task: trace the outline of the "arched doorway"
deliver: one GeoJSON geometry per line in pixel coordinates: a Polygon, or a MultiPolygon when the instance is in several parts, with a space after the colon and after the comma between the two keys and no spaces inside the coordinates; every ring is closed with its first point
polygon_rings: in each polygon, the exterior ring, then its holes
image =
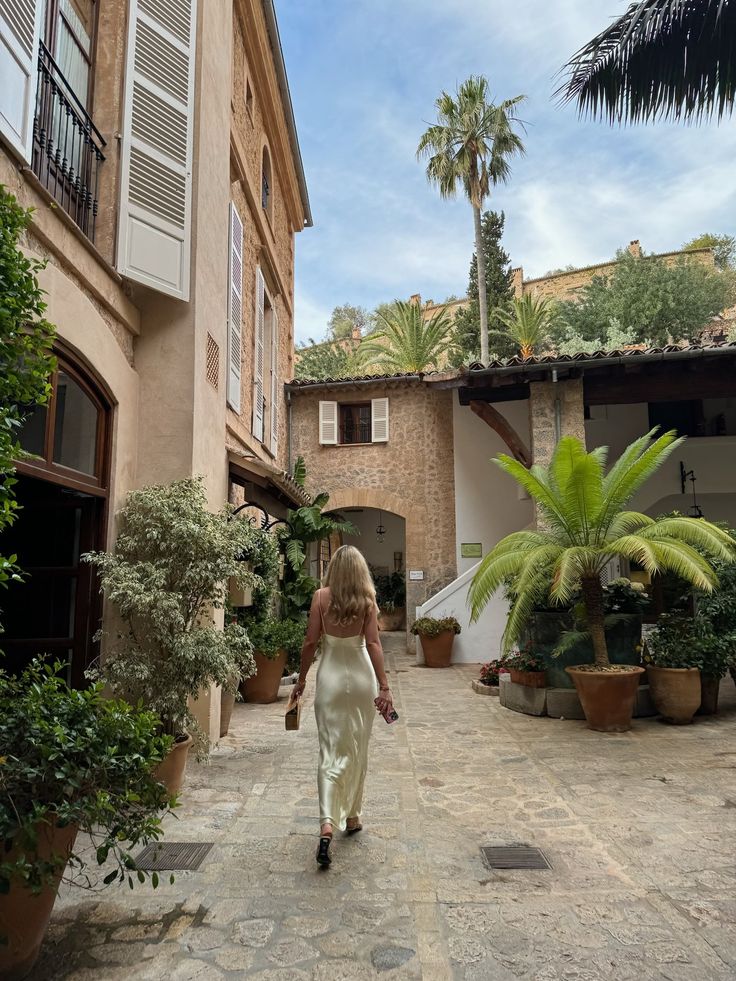
{"type": "Polygon", "coordinates": [[[16,522],[3,534],[4,553],[16,555],[25,580],[12,584],[0,600],[4,630],[0,646],[5,653],[4,666],[11,671],[20,671],[35,655],[46,654],[67,664],[67,680],[76,687],[85,685],[84,672],[97,652],[93,639],[100,618],[100,600],[93,569],[80,559],[84,552],[104,548],[109,477],[110,403],[90,375],[66,353],[58,352],[58,365],[51,379],[52,395],[48,407],[37,407],[26,420],[19,438],[25,451],[35,456],[17,462],[16,496],[22,508],[16,522]]]}

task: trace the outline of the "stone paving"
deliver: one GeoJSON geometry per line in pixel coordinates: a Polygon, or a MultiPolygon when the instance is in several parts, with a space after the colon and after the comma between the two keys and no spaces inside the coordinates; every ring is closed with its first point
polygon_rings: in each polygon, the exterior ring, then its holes
{"type": "Polygon", "coordinates": [[[200,871],[178,874],[174,885],[111,888],[99,893],[66,889],[59,898],[34,980],[201,979],[252,978],[264,981],[363,981],[371,978],[482,981],[621,981],[734,979],[736,972],[736,693],[730,678],[722,683],[722,713],[687,727],[671,727],[653,719],[639,720],[630,734],[604,735],[588,731],[582,723],[518,715],[470,689],[476,668],[460,665],[441,672],[415,666],[413,657],[394,650],[388,658],[401,721],[391,728],[376,720],[361,836],[334,841],[332,869],[321,873],[316,866],[316,730],[312,711],[305,711],[299,733],[283,731],[283,704],[235,707],[233,728],[206,766],[190,765],[181,809],[166,823],[169,840],[216,842],[200,871]],[[552,871],[489,872],[481,860],[480,845],[526,843],[541,846],[553,865],[552,871]]]}

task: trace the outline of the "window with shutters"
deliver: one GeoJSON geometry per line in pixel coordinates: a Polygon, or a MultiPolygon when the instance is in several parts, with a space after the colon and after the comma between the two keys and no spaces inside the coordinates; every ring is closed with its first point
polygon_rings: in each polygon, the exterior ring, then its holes
{"type": "Polygon", "coordinates": [[[267,147],[263,147],[262,157],[261,184],[261,203],[263,209],[270,218],[272,206],[272,173],[271,168],[270,155],[267,147]]]}
{"type": "Polygon", "coordinates": [[[319,401],[319,441],[321,445],[355,445],[388,442],[389,434],[389,416],[388,397],[358,402],[350,402],[342,403],[326,401],[319,401]]]}
{"type": "Polygon", "coordinates": [[[280,414],[279,408],[282,389],[279,371],[279,322],[275,303],[266,286],[262,272],[259,267],[256,272],[256,301],[254,335],[254,361],[252,434],[275,456],[277,452],[280,414]]]}

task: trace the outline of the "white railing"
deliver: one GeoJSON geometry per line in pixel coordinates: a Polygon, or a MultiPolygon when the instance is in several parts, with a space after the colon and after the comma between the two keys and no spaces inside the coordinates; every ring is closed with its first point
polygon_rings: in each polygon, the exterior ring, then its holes
{"type": "MultiPolygon", "coordinates": [[[[500,590],[486,607],[478,621],[471,624],[467,599],[469,586],[478,567],[478,562],[437,594],[416,609],[416,616],[430,616],[436,618],[454,616],[461,624],[461,633],[454,639],[452,663],[483,663],[500,657],[500,644],[506,621],[508,606],[500,590]]],[[[420,643],[417,637],[416,651],[418,664],[424,661],[420,643]]]]}

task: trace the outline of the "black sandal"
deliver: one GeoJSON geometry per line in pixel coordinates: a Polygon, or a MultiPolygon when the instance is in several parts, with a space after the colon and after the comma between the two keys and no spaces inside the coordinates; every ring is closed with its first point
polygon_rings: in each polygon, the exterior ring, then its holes
{"type": "Polygon", "coordinates": [[[329,851],[332,840],[332,836],[321,836],[316,854],[316,861],[321,868],[326,868],[330,866],[332,860],[329,851]]]}
{"type": "Polygon", "coordinates": [[[346,827],[346,832],[349,837],[363,830],[362,823],[358,822],[358,824],[352,827],[346,827]]]}

